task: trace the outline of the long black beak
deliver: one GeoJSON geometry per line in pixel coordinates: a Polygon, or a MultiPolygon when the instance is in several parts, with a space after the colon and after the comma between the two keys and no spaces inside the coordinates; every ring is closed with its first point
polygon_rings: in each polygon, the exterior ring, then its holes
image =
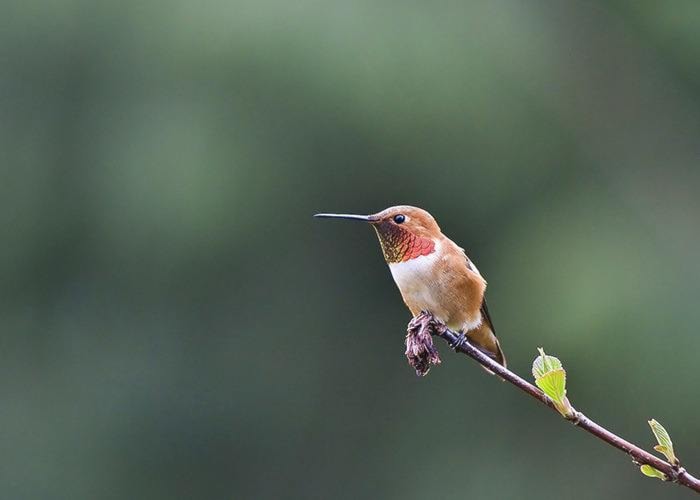
{"type": "Polygon", "coordinates": [[[314,217],[321,218],[335,218],[355,220],[363,221],[368,222],[372,222],[375,220],[373,216],[367,215],[344,214],[324,213],[314,214],[314,217]]]}

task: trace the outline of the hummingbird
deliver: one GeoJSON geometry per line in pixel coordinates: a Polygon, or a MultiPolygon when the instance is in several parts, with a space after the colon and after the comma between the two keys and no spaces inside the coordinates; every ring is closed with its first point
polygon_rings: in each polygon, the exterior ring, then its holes
{"type": "Polygon", "coordinates": [[[457,346],[467,339],[484,353],[505,367],[506,360],[499,344],[484,295],[487,283],[463,249],[442,233],[440,227],[429,212],[413,206],[402,205],[390,207],[373,215],[319,213],[314,217],[349,219],[369,223],[375,229],[386,263],[407,307],[414,318],[426,311],[460,334],[457,346]]]}

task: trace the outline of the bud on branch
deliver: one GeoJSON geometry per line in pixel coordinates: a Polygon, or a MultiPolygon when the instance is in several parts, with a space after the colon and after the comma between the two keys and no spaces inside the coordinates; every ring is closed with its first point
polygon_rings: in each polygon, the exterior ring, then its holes
{"type": "Polygon", "coordinates": [[[670,437],[664,428],[654,420],[648,421],[659,444],[654,448],[666,456],[668,462],[661,459],[622,438],[596,423],[572,407],[566,395],[566,373],[560,360],[552,356],[547,356],[541,348],[540,354],[533,364],[533,372],[538,388],[489,357],[469,342],[458,342],[459,335],[427,313],[423,313],[411,321],[407,337],[407,349],[406,354],[411,364],[420,375],[426,374],[431,364],[440,364],[440,358],[431,340],[426,339],[431,335],[441,336],[450,346],[457,345],[455,350],[470,357],[487,369],[557,412],[580,428],[629,455],[645,475],[680,484],[700,494],[700,480],[690,474],[683,468],[675,455],[670,437]]]}

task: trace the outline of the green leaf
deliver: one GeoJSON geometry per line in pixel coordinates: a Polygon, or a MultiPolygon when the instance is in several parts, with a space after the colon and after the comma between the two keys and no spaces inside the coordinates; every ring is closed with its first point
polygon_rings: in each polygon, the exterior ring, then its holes
{"type": "Polygon", "coordinates": [[[656,439],[659,444],[653,448],[664,455],[673,466],[677,466],[681,463],[675,455],[672,441],[667,431],[659,422],[654,419],[647,421],[656,439]]]}
{"type": "Polygon", "coordinates": [[[561,362],[557,357],[546,355],[543,348],[537,348],[540,354],[533,363],[532,372],[535,379],[542,377],[547,372],[558,369],[564,369],[561,362]]]}
{"type": "Polygon", "coordinates": [[[536,385],[552,399],[556,401],[562,401],[566,396],[566,373],[564,369],[560,368],[555,370],[547,372],[540,377],[536,379],[536,385]]]}
{"type": "Polygon", "coordinates": [[[533,361],[532,371],[537,386],[553,401],[556,408],[564,417],[571,418],[574,414],[574,410],[566,396],[566,373],[560,360],[553,356],[546,355],[542,348],[538,348],[540,355],[533,361]]]}
{"type": "Polygon", "coordinates": [[[668,477],[664,473],[653,467],[647,464],[645,464],[640,467],[641,472],[646,476],[650,477],[657,478],[663,481],[667,481],[668,477]]]}

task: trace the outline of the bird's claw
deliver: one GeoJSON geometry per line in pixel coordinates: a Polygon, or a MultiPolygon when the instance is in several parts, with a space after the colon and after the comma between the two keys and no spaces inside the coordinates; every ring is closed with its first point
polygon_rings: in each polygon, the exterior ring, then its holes
{"type": "Polygon", "coordinates": [[[454,342],[451,343],[450,346],[453,350],[457,351],[462,345],[467,342],[467,338],[465,334],[462,331],[457,337],[454,342]]]}

